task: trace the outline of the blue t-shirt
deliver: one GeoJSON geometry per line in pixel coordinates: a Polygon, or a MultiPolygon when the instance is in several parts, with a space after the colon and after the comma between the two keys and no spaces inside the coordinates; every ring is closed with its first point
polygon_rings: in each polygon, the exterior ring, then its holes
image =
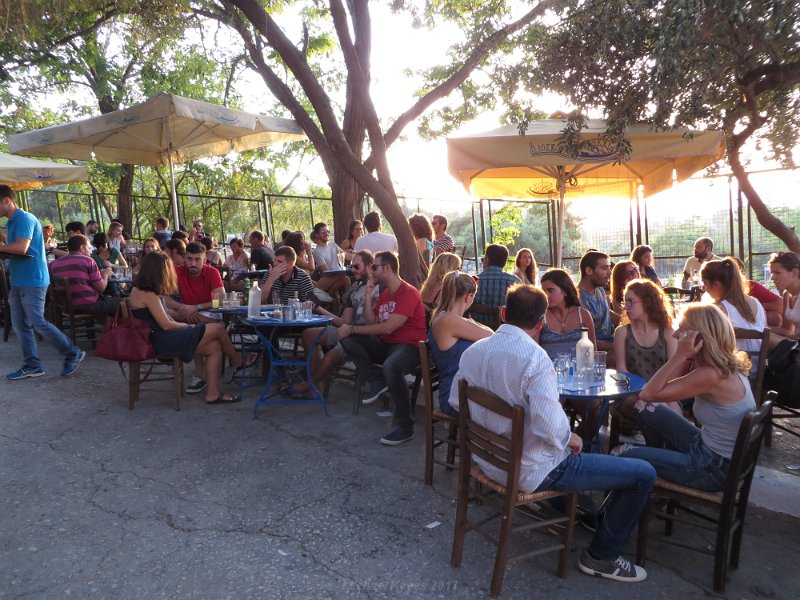
{"type": "Polygon", "coordinates": [[[7,222],[7,234],[8,242],[11,243],[21,238],[31,239],[27,253],[33,257],[29,259],[9,259],[12,286],[47,287],[50,281],[45,254],[45,250],[41,224],[36,217],[21,209],[17,209],[13,216],[7,222]]]}

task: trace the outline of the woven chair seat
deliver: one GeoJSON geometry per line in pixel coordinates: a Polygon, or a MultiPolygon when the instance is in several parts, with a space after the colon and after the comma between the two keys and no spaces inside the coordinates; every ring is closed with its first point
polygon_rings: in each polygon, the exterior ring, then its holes
{"type": "MultiPolygon", "coordinates": [[[[477,465],[472,465],[470,474],[472,478],[502,495],[506,495],[507,490],[506,486],[501,484],[487,476],[477,465]]],[[[563,495],[563,492],[544,491],[542,492],[518,492],[515,503],[518,504],[529,503],[544,500],[553,497],[563,495]]]]}
{"type": "Polygon", "coordinates": [[[678,493],[712,503],[718,504],[722,504],[723,498],[723,492],[712,492],[700,490],[679,484],[665,480],[658,476],[655,487],[669,491],[678,493]]]}

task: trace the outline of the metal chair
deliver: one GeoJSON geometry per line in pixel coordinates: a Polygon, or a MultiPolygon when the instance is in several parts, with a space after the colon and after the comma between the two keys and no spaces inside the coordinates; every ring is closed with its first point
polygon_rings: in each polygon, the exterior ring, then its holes
{"type": "Polygon", "coordinates": [[[558,576],[564,578],[571,548],[577,503],[577,492],[522,492],[518,489],[525,422],[525,412],[521,406],[512,406],[488,391],[470,385],[463,379],[459,383],[459,441],[460,457],[458,499],[451,562],[456,569],[461,565],[466,533],[474,530],[497,546],[490,590],[491,596],[497,596],[501,590],[507,562],[552,552],[559,552],[558,576]],[[509,558],[510,541],[513,533],[544,528],[564,522],[559,543],[509,558]],[[513,525],[515,512],[532,504],[561,496],[567,496],[567,514],[548,518],[541,518],[517,527],[513,525]],[[489,500],[490,496],[470,487],[473,480],[500,497],[501,506],[492,516],[473,522],[468,521],[468,506],[471,499],[489,500]],[[471,403],[511,420],[511,438],[490,431],[472,418],[470,407],[471,403]],[[505,486],[489,477],[472,460],[473,454],[504,472],[505,486]],[[495,538],[481,529],[496,518],[500,520],[499,538],[495,538]]]}
{"type": "Polygon", "coordinates": [[[713,551],[681,544],[664,539],[668,543],[714,555],[713,589],[716,593],[724,594],[728,564],[733,570],[738,566],[742,536],[750,488],[763,438],[770,416],[775,392],[767,392],[767,399],[758,410],[745,416],[740,426],[723,491],[717,492],[702,491],[658,478],[649,503],[640,516],[637,546],[637,564],[645,566],[649,518],[654,515],[665,520],[665,533],[670,536],[673,522],[685,522],[693,527],[716,532],[716,543],[713,551]]]}
{"type": "Polygon", "coordinates": [[[433,473],[433,464],[439,464],[451,471],[455,465],[455,452],[458,445],[457,436],[458,418],[445,413],[438,408],[437,394],[439,387],[438,371],[430,356],[430,349],[427,341],[420,341],[419,346],[422,381],[422,388],[425,405],[426,448],[425,453],[425,485],[432,485],[433,473]],[[443,444],[447,446],[446,461],[438,460],[435,455],[435,449],[443,444]],[[447,424],[448,432],[439,433],[436,428],[438,423],[447,424]]]}

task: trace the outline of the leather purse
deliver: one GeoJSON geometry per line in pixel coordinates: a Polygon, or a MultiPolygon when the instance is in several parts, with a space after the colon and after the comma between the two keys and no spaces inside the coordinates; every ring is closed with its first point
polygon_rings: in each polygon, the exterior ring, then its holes
{"type": "Polygon", "coordinates": [[[139,362],[155,358],[155,350],[150,340],[151,332],[150,325],[145,321],[137,318],[129,313],[125,318],[121,316],[122,305],[120,305],[113,320],[106,321],[103,330],[103,334],[96,347],[95,354],[98,357],[119,362],[134,361],[139,362]]]}

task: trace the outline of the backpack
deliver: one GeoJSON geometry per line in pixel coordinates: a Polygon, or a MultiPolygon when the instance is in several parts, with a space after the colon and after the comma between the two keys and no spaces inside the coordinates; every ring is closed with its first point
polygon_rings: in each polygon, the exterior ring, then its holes
{"type": "Polygon", "coordinates": [[[794,340],[784,339],[769,354],[767,359],[764,382],[764,390],[775,390],[778,394],[777,404],[794,408],[800,408],[800,343],[794,340]]]}

